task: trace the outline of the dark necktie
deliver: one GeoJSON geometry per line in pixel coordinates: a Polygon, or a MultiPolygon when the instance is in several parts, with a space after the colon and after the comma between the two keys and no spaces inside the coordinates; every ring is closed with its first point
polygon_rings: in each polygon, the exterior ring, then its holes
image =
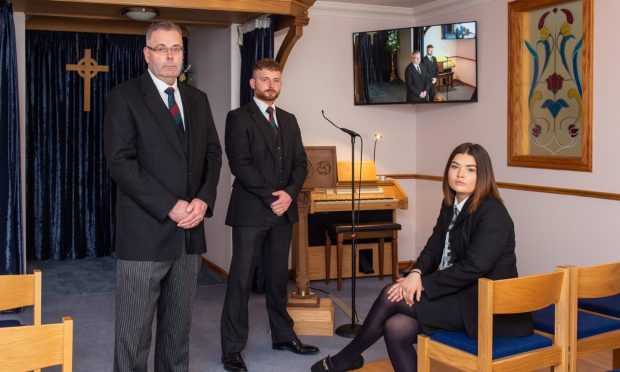
{"type": "Polygon", "coordinates": [[[274,131],[275,134],[278,135],[278,127],[275,120],[274,113],[274,108],[271,106],[269,106],[266,110],[267,114],[268,112],[268,117],[269,123],[274,131]]]}
{"type": "Polygon", "coordinates": [[[418,73],[421,73],[419,65],[415,65],[416,69],[418,73]]]}
{"type": "Polygon", "coordinates": [[[182,118],[179,107],[175,100],[174,96],[175,90],[173,87],[170,87],[165,90],[165,92],[168,96],[168,106],[169,110],[177,125],[181,132],[184,132],[184,127],[182,118]]]}

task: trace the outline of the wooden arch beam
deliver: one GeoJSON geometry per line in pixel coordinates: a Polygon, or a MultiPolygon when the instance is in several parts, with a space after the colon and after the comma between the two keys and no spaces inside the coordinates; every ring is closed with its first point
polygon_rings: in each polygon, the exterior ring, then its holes
{"type": "Polygon", "coordinates": [[[308,9],[314,4],[315,0],[293,0],[293,6],[291,10],[292,15],[279,15],[274,17],[275,27],[273,28],[277,31],[288,28],[288,31],[283,42],[278,50],[275,60],[284,68],[287,60],[294,46],[303,34],[303,29],[309,22],[308,9]]]}

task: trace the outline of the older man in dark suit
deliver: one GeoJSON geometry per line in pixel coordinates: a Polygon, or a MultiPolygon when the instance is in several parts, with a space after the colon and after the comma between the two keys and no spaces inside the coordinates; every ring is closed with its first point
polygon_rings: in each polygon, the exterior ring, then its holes
{"type": "Polygon", "coordinates": [[[420,64],[421,57],[419,51],[414,51],[412,54],[412,62],[406,68],[405,73],[407,92],[406,101],[412,103],[428,101],[428,83],[427,72],[420,64]]]}
{"type": "Polygon", "coordinates": [[[265,275],[266,303],[271,333],[273,349],[290,351],[300,354],[313,354],[318,352],[318,348],[303,344],[297,337],[293,329],[293,322],[286,309],[288,273],[288,260],[292,234],[292,225],[299,220],[296,199],[307,174],[307,159],[296,117],[274,104],[281,87],[281,66],[273,60],[265,59],[255,63],[250,84],[254,92],[254,99],[247,104],[229,113],[226,122],[225,147],[231,171],[235,178],[226,221],[233,229],[233,254],[229,274],[227,291],[221,321],[222,362],[227,371],[248,371],[240,352],[246,347],[248,335],[248,296],[257,254],[261,250],[265,275]]]}
{"type": "Polygon", "coordinates": [[[202,255],[207,250],[203,218],[212,216],[221,164],[221,149],[206,94],[191,86],[176,82],[183,63],[183,44],[181,31],[175,23],[159,23],[149,26],[143,53],[148,66],[146,73],[115,88],[109,94],[104,127],[104,143],[108,168],[117,185],[116,224],[117,279],[114,371],[147,371],[153,318],[157,312],[157,328],[155,352],[155,371],[188,371],[189,335],[193,302],[202,255]]]}

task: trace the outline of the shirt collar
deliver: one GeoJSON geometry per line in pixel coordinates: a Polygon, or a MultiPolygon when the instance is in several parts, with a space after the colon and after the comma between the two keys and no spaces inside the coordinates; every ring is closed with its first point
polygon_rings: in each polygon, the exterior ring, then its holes
{"type": "Polygon", "coordinates": [[[460,213],[464,205],[467,201],[469,198],[469,196],[460,202],[459,203],[455,195],[454,204],[454,206],[459,212],[460,213]]]}
{"type": "Polygon", "coordinates": [[[175,90],[176,93],[178,90],[177,80],[175,78],[175,81],[173,85],[169,85],[154,75],[149,69],[148,71],[156,87],[159,92],[164,92],[168,87],[172,86],[175,90]]]}
{"type": "MultiPolygon", "coordinates": [[[[265,113],[266,109],[271,105],[269,105],[255,96],[253,98],[258,107],[262,113],[265,113]]],[[[274,115],[276,111],[276,107],[274,102],[274,104],[270,106],[273,107],[274,111],[274,115]]]]}

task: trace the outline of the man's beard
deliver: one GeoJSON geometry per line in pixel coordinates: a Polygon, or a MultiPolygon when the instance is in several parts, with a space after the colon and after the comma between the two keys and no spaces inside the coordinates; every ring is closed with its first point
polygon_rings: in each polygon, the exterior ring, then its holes
{"type": "Polygon", "coordinates": [[[279,92],[272,89],[271,90],[263,91],[255,91],[254,93],[257,98],[262,100],[265,101],[274,101],[278,98],[279,94],[279,92]],[[267,93],[275,93],[270,95],[266,94],[267,93]]]}

